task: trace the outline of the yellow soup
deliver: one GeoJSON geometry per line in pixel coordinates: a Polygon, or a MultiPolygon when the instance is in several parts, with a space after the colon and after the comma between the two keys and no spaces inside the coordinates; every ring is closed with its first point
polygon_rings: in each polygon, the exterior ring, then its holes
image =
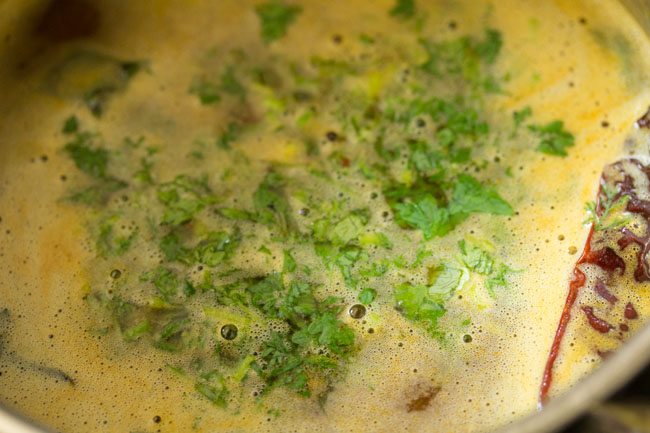
{"type": "Polygon", "coordinates": [[[585,275],[552,371],[548,399],[567,391],[640,327],[650,312],[643,232],[647,226],[644,129],[631,130],[650,100],[646,83],[648,40],[624,9],[614,1],[423,1],[170,1],[130,2],[69,0],[50,7],[45,1],[0,2],[1,22],[9,33],[0,49],[0,318],[0,403],[60,432],[155,432],[465,432],[488,431],[536,411],[545,367],[572,278],[585,275]],[[590,252],[573,271],[586,241],[590,252]],[[639,161],[609,164],[634,154],[639,161]]]}

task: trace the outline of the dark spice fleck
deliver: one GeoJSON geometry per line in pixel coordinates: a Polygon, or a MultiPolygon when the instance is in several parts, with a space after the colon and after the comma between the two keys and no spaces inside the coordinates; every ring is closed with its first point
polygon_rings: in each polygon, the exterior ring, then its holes
{"type": "Polygon", "coordinates": [[[339,140],[338,139],[338,135],[336,132],[332,131],[328,131],[326,134],[327,141],[328,140],[332,142],[339,140]]]}

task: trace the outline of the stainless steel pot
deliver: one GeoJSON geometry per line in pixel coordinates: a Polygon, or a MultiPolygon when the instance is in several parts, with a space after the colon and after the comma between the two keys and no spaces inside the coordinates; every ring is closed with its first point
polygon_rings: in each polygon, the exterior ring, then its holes
{"type": "MultiPolygon", "coordinates": [[[[498,433],[546,433],[556,431],[593,407],[620,388],[650,363],[650,323],[648,323],[617,352],[607,359],[599,369],[591,374],[565,394],[547,404],[544,409],[516,423],[500,429],[498,433]]],[[[47,429],[37,425],[20,415],[0,406],[0,433],[46,433],[47,429]]],[[[645,31],[650,35],[650,0],[622,0],[622,2],[645,31]]],[[[22,23],[19,16],[8,16],[3,13],[3,6],[8,0],[0,0],[0,40],[5,40],[6,33],[22,23]]],[[[34,3],[32,0],[24,3],[34,3]]]]}

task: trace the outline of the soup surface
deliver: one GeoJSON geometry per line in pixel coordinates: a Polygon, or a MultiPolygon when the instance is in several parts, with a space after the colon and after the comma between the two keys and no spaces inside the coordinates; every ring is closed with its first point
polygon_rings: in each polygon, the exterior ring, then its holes
{"type": "Polygon", "coordinates": [[[42,1],[0,2],[1,25],[7,35],[1,48],[0,151],[0,403],[58,431],[159,432],[319,432],[482,432],[516,421],[578,382],[641,326],[650,311],[647,263],[647,152],[644,114],[650,97],[646,83],[648,40],[621,6],[611,1],[269,1],[175,1],[127,2],[70,0],[51,6],[42,1]],[[556,341],[557,359],[546,365],[571,282],[577,300],[566,307],[566,335],[556,341]]]}

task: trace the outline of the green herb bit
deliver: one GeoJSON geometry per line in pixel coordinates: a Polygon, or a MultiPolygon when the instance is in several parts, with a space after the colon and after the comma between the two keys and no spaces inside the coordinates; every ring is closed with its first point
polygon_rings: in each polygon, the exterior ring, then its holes
{"type": "Polygon", "coordinates": [[[416,11],[416,7],[415,0],[397,0],[394,6],[390,11],[391,16],[403,19],[407,19],[411,18],[415,15],[416,11]]]}
{"type": "Polygon", "coordinates": [[[217,145],[220,149],[227,150],[231,150],[231,145],[239,136],[241,132],[241,129],[239,124],[235,122],[229,122],[227,126],[217,140],[217,145]]]}
{"type": "Polygon", "coordinates": [[[283,266],[283,272],[287,273],[291,273],[295,272],[297,268],[297,264],[290,250],[284,250],[283,253],[283,259],[284,257],[283,266]]]}
{"type": "Polygon", "coordinates": [[[117,234],[115,226],[119,219],[119,216],[115,215],[110,215],[103,217],[99,224],[99,231],[96,243],[97,250],[100,256],[105,258],[111,256],[121,256],[129,250],[138,234],[138,229],[136,228],[123,234],[117,234]]]}
{"type": "Polygon", "coordinates": [[[269,2],[257,5],[255,9],[260,21],[261,29],[261,35],[264,42],[269,43],[282,38],[286,33],[289,27],[297,18],[302,11],[302,7],[295,5],[288,5],[279,0],[273,0],[269,2]]]}
{"type": "Polygon", "coordinates": [[[98,136],[95,134],[87,132],[76,132],[73,141],[68,142],[64,147],[64,149],[80,170],[94,178],[102,179],[106,177],[109,157],[109,152],[105,148],[96,145],[95,141],[98,136]]]}
{"type": "Polygon", "coordinates": [[[294,228],[294,223],[291,217],[291,208],[285,193],[285,181],[279,174],[273,171],[269,171],[258,187],[253,196],[253,204],[255,209],[257,221],[266,225],[272,228],[278,228],[280,236],[287,236],[294,228]]]}
{"type": "Polygon", "coordinates": [[[223,408],[227,407],[227,401],[229,394],[226,384],[225,378],[223,376],[219,371],[213,370],[200,376],[199,380],[195,384],[195,390],[214,404],[215,406],[223,408]]]}
{"type": "Polygon", "coordinates": [[[594,201],[586,203],[585,208],[587,216],[583,223],[586,224],[593,224],[594,230],[599,231],[618,229],[629,224],[631,218],[623,214],[630,198],[629,195],[624,195],[620,193],[614,188],[603,185],[599,194],[598,204],[594,201]]]}
{"type": "Polygon", "coordinates": [[[198,97],[202,105],[209,105],[218,103],[221,99],[220,92],[220,87],[218,84],[206,79],[206,78],[201,77],[199,78],[194,78],[189,89],[189,93],[198,97]]]}
{"type": "Polygon", "coordinates": [[[206,206],[216,202],[216,198],[213,196],[205,178],[201,179],[194,178],[186,175],[179,175],[173,181],[161,184],[158,188],[157,196],[159,200],[165,207],[162,219],[162,223],[176,226],[187,222],[193,218],[195,214],[199,212],[206,206]]]}
{"type": "Polygon", "coordinates": [[[466,270],[450,264],[443,264],[429,270],[429,285],[413,285],[409,283],[403,283],[395,289],[395,297],[397,308],[407,319],[417,322],[422,322],[429,334],[437,338],[442,338],[443,334],[438,330],[438,321],[446,312],[444,304],[469,278],[466,270]]]}
{"type": "Polygon", "coordinates": [[[151,326],[150,321],[146,320],[132,327],[122,331],[123,338],[127,341],[132,342],[130,341],[135,341],[147,334],[151,331],[151,326]]]}
{"type": "Polygon", "coordinates": [[[532,108],[530,106],[526,106],[520,110],[516,111],[513,112],[513,120],[515,124],[516,129],[520,127],[526,120],[532,116],[533,112],[532,113],[532,108]]]}
{"type": "Polygon", "coordinates": [[[77,203],[95,206],[105,205],[113,194],[117,191],[127,188],[129,185],[125,182],[115,178],[110,177],[99,180],[94,184],[81,190],[71,193],[63,198],[73,203],[77,203]]]}
{"type": "Polygon", "coordinates": [[[367,305],[371,304],[376,298],[377,297],[377,293],[375,289],[371,288],[365,288],[360,291],[360,292],[357,299],[362,303],[362,304],[367,305]]]}
{"type": "Polygon", "coordinates": [[[483,275],[487,275],[491,274],[494,268],[495,264],[494,260],[488,252],[475,245],[464,240],[460,240],[459,243],[459,248],[461,252],[461,258],[464,264],[471,270],[483,275]]]}
{"type": "Polygon", "coordinates": [[[308,326],[293,334],[292,341],[300,346],[305,347],[312,343],[321,346],[325,347],[335,354],[341,354],[348,350],[354,343],[355,339],[354,331],[337,319],[333,312],[325,312],[310,322],[308,326]]]}
{"type": "Polygon", "coordinates": [[[365,233],[359,236],[359,244],[364,247],[369,246],[379,246],[388,249],[392,249],[393,245],[392,243],[384,233],[378,232],[372,233],[365,233]]]}
{"type": "Polygon", "coordinates": [[[494,189],[483,185],[475,178],[466,174],[462,174],[458,176],[452,195],[450,210],[451,214],[487,213],[497,215],[509,216],[514,214],[514,211],[510,204],[503,199],[494,189]]]}
{"type": "Polygon", "coordinates": [[[567,148],[573,147],[575,144],[575,139],[573,135],[564,129],[564,123],[558,119],[545,125],[529,125],[528,128],[539,137],[540,142],[536,149],[538,151],[542,153],[555,156],[566,157],[567,155],[567,148]]]}
{"type": "Polygon", "coordinates": [[[246,89],[237,78],[235,71],[233,66],[229,66],[222,75],[221,78],[220,88],[226,93],[232,95],[242,97],[246,95],[246,89]]]}
{"type": "Polygon", "coordinates": [[[344,279],[346,286],[353,288],[357,286],[357,280],[353,274],[354,266],[360,261],[368,257],[367,253],[361,248],[354,245],[350,245],[342,247],[338,247],[329,243],[315,243],[314,248],[316,253],[321,259],[328,269],[330,269],[335,266],[339,269],[344,279]]]}
{"type": "Polygon", "coordinates": [[[508,282],[507,277],[509,273],[513,272],[513,269],[506,265],[501,262],[489,275],[488,279],[486,281],[486,287],[489,293],[492,298],[496,298],[496,289],[502,289],[508,287],[508,282]]]}
{"type": "Polygon", "coordinates": [[[461,240],[458,245],[461,252],[461,261],[466,265],[468,269],[481,275],[487,276],[485,283],[487,291],[492,298],[496,298],[496,289],[502,289],[508,286],[507,276],[515,270],[503,263],[498,263],[487,250],[480,247],[471,242],[461,240]]]}
{"type": "Polygon", "coordinates": [[[77,117],[73,115],[72,115],[66,119],[62,128],[62,132],[65,134],[72,134],[77,132],[79,127],[79,123],[77,117]]]}
{"type": "Polygon", "coordinates": [[[497,59],[503,44],[502,36],[499,31],[492,29],[487,29],[482,40],[465,36],[454,40],[441,42],[432,42],[425,40],[419,40],[428,55],[427,60],[420,66],[422,70],[440,79],[446,75],[459,76],[464,79],[476,89],[480,89],[490,92],[494,92],[499,90],[498,84],[494,78],[485,72],[486,67],[492,65],[497,59]]]}
{"type": "Polygon", "coordinates": [[[169,302],[177,295],[180,284],[178,277],[173,271],[167,268],[161,266],[153,270],[143,273],[140,277],[140,281],[145,282],[151,282],[165,301],[169,302]]]}

